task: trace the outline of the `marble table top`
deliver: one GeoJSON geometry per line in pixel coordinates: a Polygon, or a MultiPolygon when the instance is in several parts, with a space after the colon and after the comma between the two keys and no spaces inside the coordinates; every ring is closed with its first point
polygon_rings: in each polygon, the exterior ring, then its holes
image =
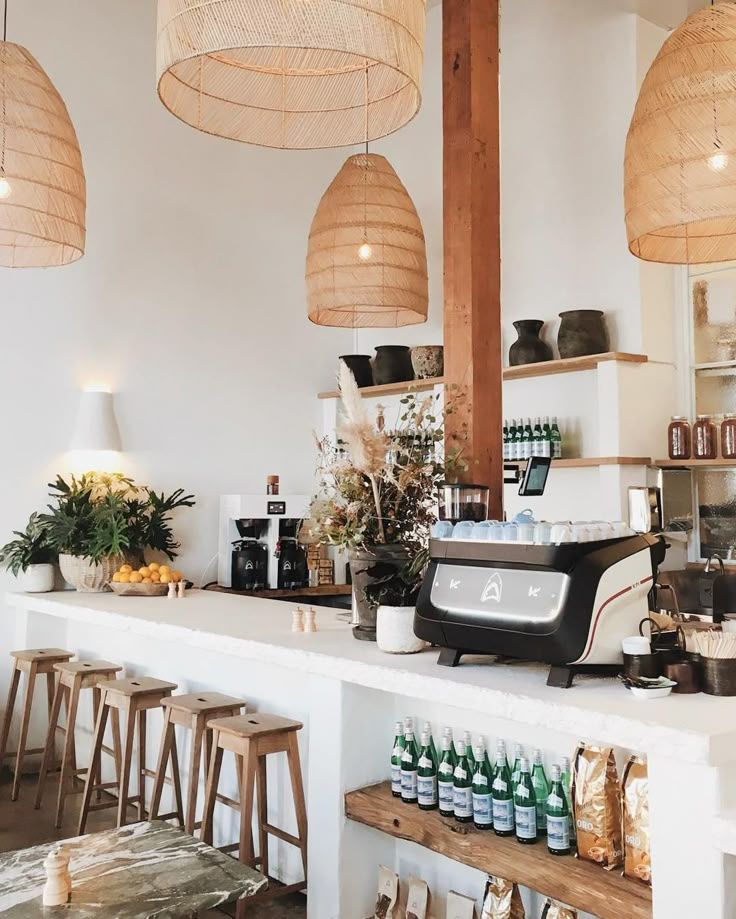
{"type": "Polygon", "coordinates": [[[70,919],[175,919],[195,916],[198,912],[244,896],[252,896],[268,883],[263,875],[166,823],[155,820],[0,855],[0,914],[7,919],[39,919],[62,914],[70,919]],[[47,907],[42,906],[42,890],[46,880],[43,862],[50,850],[60,845],[70,854],[70,870],[73,885],[71,902],[65,906],[47,907]]]}

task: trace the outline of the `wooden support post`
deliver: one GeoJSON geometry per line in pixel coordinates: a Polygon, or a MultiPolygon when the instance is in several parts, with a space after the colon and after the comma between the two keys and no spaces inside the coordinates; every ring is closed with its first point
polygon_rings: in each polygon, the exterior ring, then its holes
{"type": "Polygon", "coordinates": [[[454,405],[446,425],[446,448],[450,451],[462,448],[468,467],[462,479],[491,486],[489,516],[499,520],[503,512],[502,400],[502,357],[500,283],[499,25],[499,0],[461,0],[443,3],[444,245],[444,336],[447,400],[454,405]]]}

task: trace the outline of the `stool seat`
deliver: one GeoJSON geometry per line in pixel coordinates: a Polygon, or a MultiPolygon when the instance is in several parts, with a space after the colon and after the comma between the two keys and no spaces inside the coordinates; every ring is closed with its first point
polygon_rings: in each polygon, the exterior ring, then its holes
{"type": "Polygon", "coordinates": [[[270,735],[297,731],[303,728],[303,723],[275,715],[254,713],[254,714],[239,715],[218,719],[214,719],[209,722],[209,726],[219,732],[242,738],[264,737],[270,735]]]}
{"type": "Polygon", "coordinates": [[[11,651],[10,655],[18,661],[30,663],[69,661],[74,656],[74,652],[70,652],[66,650],[57,648],[43,648],[39,649],[32,649],[11,651]]]}
{"type": "Polygon", "coordinates": [[[238,708],[247,704],[243,700],[217,692],[204,692],[202,693],[183,694],[169,697],[161,701],[163,706],[179,712],[187,713],[192,715],[225,709],[238,708]]]}
{"type": "Polygon", "coordinates": [[[152,677],[138,677],[111,681],[99,684],[101,689],[110,692],[125,696],[132,697],[138,696],[150,693],[158,693],[173,690],[177,688],[177,684],[160,680],[152,677]]]}
{"type": "Polygon", "coordinates": [[[96,674],[117,673],[124,669],[122,666],[108,661],[100,660],[82,660],[78,661],[67,661],[54,664],[54,669],[60,673],[71,674],[96,674]]]}

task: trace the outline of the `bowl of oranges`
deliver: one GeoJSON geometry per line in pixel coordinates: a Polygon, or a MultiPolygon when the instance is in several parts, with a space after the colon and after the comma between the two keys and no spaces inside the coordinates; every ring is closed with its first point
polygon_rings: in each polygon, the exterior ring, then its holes
{"type": "Polygon", "coordinates": [[[184,579],[181,571],[172,569],[169,565],[151,562],[135,570],[130,564],[123,564],[113,575],[109,585],[113,592],[120,596],[165,596],[168,592],[170,583],[176,583],[184,579]]]}

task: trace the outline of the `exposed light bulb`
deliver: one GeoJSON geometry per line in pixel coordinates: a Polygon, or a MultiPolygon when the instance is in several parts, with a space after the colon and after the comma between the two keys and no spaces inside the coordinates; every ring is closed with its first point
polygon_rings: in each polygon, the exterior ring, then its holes
{"type": "Polygon", "coordinates": [[[3,175],[0,175],[0,199],[7,199],[10,195],[12,191],[11,185],[7,178],[3,175]]]}
{"type": "Polygon", "coordinates": [[[372,247],[366,242],[361,245],[358,251],[359,258],[365,261],[369,260],[373,256],[372,247]]]}
{"type": "Polygon", "coordinates": [[[709,157],[708,162],[709,168],[718,172],[723,171],[728,166],[729,158],[727,154],[720,152],[718,152],[709,157]]]}

